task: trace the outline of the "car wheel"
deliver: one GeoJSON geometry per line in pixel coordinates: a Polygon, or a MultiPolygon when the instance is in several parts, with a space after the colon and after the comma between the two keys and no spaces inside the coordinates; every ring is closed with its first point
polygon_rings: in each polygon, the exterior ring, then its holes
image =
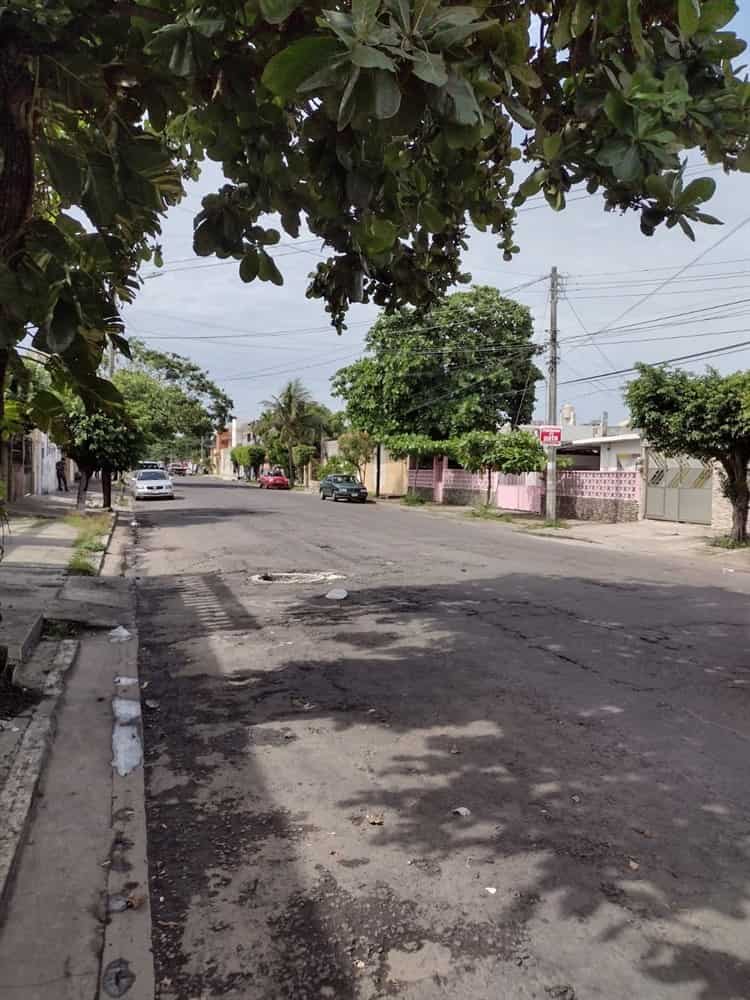
{"type": "Polygon", "coordinates": [[[321,490],[320,495],[320,499],[321,501],[325,501],[326,498],[324,493],[321,490]]]}

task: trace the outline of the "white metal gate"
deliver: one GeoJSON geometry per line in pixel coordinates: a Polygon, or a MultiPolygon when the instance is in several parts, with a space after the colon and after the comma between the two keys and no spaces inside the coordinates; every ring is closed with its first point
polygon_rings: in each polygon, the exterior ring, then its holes
{"type": "Polygon", "coordinates": [[[682,456],[668,457],[649,449],[646,456],[646,518],[710,525],[712,517],[712,470],[710,465],[697,459],[682,456]]]}

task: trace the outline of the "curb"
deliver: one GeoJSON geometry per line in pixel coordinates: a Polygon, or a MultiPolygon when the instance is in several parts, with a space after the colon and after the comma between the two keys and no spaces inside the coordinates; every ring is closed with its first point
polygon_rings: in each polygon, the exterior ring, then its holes
{"type": "Polygon", "coordinates": [[[95,567],[95,575],[99,576],[109,549],[110,544],[119,520],[119,510],[112,510],[112,522],[108,534],[105,539],[102,551],[98,553],[99,558],[98,563],[95,567]]]}
{"type": "Polygon", "coordinates": [[[16,865],[29,826],[36,790],[54,738],[56,718],[64,688],[64,675],[73,666],[79,650],[78,640],[60,640],[57,653],[46,681],[44,697],[25,732],[0,795],[0,815],[3,819],[0,829],[0,921],[16,865]]]}

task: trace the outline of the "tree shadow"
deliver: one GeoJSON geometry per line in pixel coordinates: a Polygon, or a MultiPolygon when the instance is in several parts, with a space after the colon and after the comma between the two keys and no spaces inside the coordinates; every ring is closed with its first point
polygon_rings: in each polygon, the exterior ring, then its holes
{"type": "MultiPolygon", "coordinates": [[[[439,980],[443,949],[471,996],[490,997],[470,979],[489,960],[496,983],[500,966],[554,986],[556,968],[581,990],[606,988],[612,997],[677,995],[723,1000],[750,996],[750,963],[742,955],[748,936],[748,791],[739,763],[748,750],[746,596],[720,588],[509,574],[502,577],[422,586],[353,588],[343,603],[282,588],[272,591],[253,622],[256,638],[247,643],[247,607],[258,592],[239,578],[215,596],[228,618],[221,641],[238,644],[232,655],[216,654],[216,635],[180,637],[175,616],[168,662],[157,629],[166,612],[159,591],[190,613],[173,578],[146,581],[144,662],[151,689],[169,708],[147,727],[150,761],[164,754],[186,783],[173,807],[174,789],[151,789],[150,825],[159,857],[169,856],[177,822],[188,835],[177,865],[210,869],[217,849],[236,853],[237,871],[256,853],[250,939],[264,967],[242,997],[368,997],[351,957],[368,967],[372,989],[392,989],[394,956],[432,946],[439,980]],[[312,733],[313,744],[299,760],[301,780],[329,765],[335,771],[321,807],[331,827],[367,830],[366,849],[394,867],[384,884],[362,882],[359,895],[321,863],[315,876],[300,860],[300,844],[315,836],[315,812],[284,809],[276,802],[301,733],[312,733]],[[213,788],[228,761],[242,776],[232,794],[212,802],[213,788]],[[499,902],[491,917],[475,916],[477,888],[491,881],[499,902]],[[316,739],[336,744],[339,761],[314,761],[316,739]],[[600,955],[602,967],[566,952],[573,940],[600,955]],[[261,747],[278,769],[272,788],[262,778],[261,747]],[[216,814],[217,829],[189,817],[207,807],[216,814]],[[276,976],[280,984],[267,994],[253,991],[276,976]]],[[[177,939],[165,931],[168,948],[184,948],[187,915],[181,914],[177,939]]],[[[166,890],[157,871],[154,893],[166,890]]]]}

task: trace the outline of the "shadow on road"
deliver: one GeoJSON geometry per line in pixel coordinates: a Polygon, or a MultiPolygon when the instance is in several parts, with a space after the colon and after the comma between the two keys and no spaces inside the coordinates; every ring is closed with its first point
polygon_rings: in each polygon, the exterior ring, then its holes
{"type": "Polygon", "coordinates": [[[340,604],[279,589],[273,619],[250,615],[253,590],[225,587],[215,576],[144,579],[139,596],[144,676],[161,709],[146,718],[152,896],[157,973],[177,996],[230,993],[245,998],[375,997],[395,988],[387,957],[415,942],[448,953],[457,978],[492,962],[494,977],[544,966],[560,939],[561,964],[573,939],[588,957],[589,982],[615,998],[637,995],[731,1000],[750,996],[747,785],[738,765],[747,753],[747,598],[711,587],[659,586],[513,574],[446,585],[361,588],[340,604]],[[286,756],[296,754],[305,784],[329,768],[326,807],[344,828],[379,810],[386,819],[369,833],[368,850],[399,861],[386,884],[360,880],[358,893],[342,885],[333,859],[307,864],[304,847],[318,827],[317,809],[279,805],[286,756]],[[511,881],[491,918],[468,916],[477,891],[467,875],[448,890],[455,906],[440,902],[440,874],[473,866],[511,881]],[[368,767],[354,767],[364,744],[377,748],[368,767]],[[311,750],[295,745],[310,731],[321,737],[311,750]],[[369,969],[366,992],[356,961],[369,969]],[[336,746],[331,758],[323,756],[326,739],[336,746]]]}

